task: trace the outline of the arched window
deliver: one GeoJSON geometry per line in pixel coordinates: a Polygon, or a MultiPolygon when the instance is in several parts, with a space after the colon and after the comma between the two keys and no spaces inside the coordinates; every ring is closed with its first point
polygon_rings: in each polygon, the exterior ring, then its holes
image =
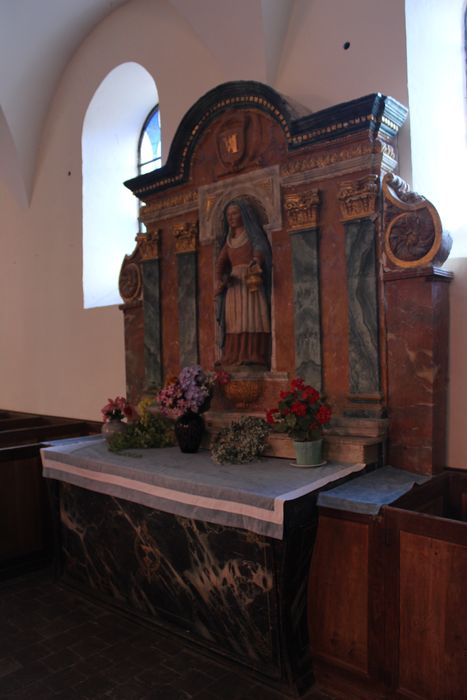
{"type": "Polygon", "coordinates": [[[143,125],[138,144],[138,173],[143,174],[153,171],[161,166],[161,139],[160,116],[159,105],[156,105],[149,113],[143,125]]]}
{"type": "MultiPolygon", "coordinates": [[[[139,171],[141,144],[141,124],[148,124],[148,111],[159,99],[154,79],[141,65],[134,63],[124,63],[113,69],[101,82],[91,100],[84,119],[82,135],[83,185],[83,299],[85,308],[121,304],[118,288],[119,272],[124,256],[132,251],[138,227],[138,200],[122,183],[137,175],[139,171]]],[[[159,159],[160,155],[160,139],[159,135],[159,159]]]]}

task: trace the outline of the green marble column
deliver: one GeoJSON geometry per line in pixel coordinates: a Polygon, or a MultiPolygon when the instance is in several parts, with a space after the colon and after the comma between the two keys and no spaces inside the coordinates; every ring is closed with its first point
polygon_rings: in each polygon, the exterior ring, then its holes
{"type": "Polygon", "coordinates": [[[159,259],[146,260],[142,263],[143,281],[143,302],[144,324],[144,339],[145,385],[147,390],[160,388],[162,383],[161,350],[160,276],[159,263],[159,259]]]}
{"type": "Polygon", "coordinates": [[[375,230],[373,222],[369,219],[360,219],[345,223],[345,243],[349,308],[349,390],[351,395],[366,394],[376,394],[380,389],[379,349],[378,334],[378,308],[377,303],[378,295],[375,256],[375,230]]]}
{"type": "Polygon", "coordinates": [[[177,254],[178,270],[178,301],[179,323],[180,365],[182,367],[193,364],[198,364],[199,360],[198,349],[198,334],[197,283],[197,253],[195,251],[181,253],[177,254]]]}
{"type": "Polygon", "coordinates": [[[291,234],[294,300],[294,306],[296,374],[320,391],[322,383],[321,337],[318,244],[319,232],[318,228],[312,228],[291,234]]]}

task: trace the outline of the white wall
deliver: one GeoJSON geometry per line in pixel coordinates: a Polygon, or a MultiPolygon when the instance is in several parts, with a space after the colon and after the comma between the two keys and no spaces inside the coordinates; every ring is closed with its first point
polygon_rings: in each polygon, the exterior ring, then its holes
{"type": "MultiPolygon", "coordinates": [[[[258,66],[232,60],[227,70],[224,58],[217,60],[215,46],[220,46],[219,35],[224,34],[230,51],[236,51],[231,39],[232,12],[247,12],[254,0],[233,4],[225,0],[225,22],[217,20],[203,30],[206,37],[216,32],[216,43],[201,40],[181,10],[184,3],[148,0],[131,0],[103,20],[82,44],[66,68],[49,109],[40,142],[38,165],[30,207],[23,210],[4,180],[0,180],[0,217],[3,243],[0,270],[4,291],[0,298],[0,316],[2,320],[0,379],[2,408],[93,419],[100,419],[99,410],[108,397],[125,392],[122,312],[116,306],[84,310],[82,302],[82,226],[81,137],[84,115],[96,89],[113,68],[125,62],[138,62],[152,75],[158,87],[163,123],[163,157],[167,155],[169,144],[184,113],[203,93],[226,80],[241,79],[265,80],[265,75],[276,74],[273,88],[315,110],[373,92],[389,94],[407,105],[407,73],[405,43],[405,10],[403,0],[295,0],[281,46],[277,38],[280,34],[276,26],[276,56],[258,66]],[[348,40],[351,46],[346,52],[342,45],[348,40]]],[[[410,159],[408,149],[408,127],[404,127],[401,137],[401,170],[410,181],[410,159]]],[[[272,46],[256,28],[249,33],[248,21],[244,21],[245,41],[260,41],[266,57],[272,46]]],[[[460,287],[453,298],[454,318],[464,318],[465,299],[460,287]]],[[[467,448],[452,459],[467,464],[467,448]]],[[[467,376],[461,375],[464,395],[467,389],[467,376]]],[[[196,0],[202,7],[213,0],[196,0]]]]}

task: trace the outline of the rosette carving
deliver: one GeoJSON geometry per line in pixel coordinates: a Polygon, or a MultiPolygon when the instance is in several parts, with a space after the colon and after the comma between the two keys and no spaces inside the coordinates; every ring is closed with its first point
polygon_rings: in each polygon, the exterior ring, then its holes
{"type": "Polygon", "coordinates": [[[119,279],[119,292],[124,302],[127,303],[134,301],[141,296],[142,283],[140,267],[138,263],[130,261],[126,258],[121,269],[119,279]]]}
{"type": "Polygon", "coordinates": [[[383,180],[384,214],[384,249],[388,262],[394,266],[406,268],[422,267],[428,265],[441,265],[448,257],[452,242],[448,233],[443,233],[440,218],[434,206],[422,196],[409,190],[408,185],[400,178],[388,173],[383,180]]]}

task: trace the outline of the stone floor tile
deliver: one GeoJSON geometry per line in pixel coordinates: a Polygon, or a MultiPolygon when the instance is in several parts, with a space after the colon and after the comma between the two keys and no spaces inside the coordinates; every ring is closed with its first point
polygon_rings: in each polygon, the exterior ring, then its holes
{"type": "MultiPolygon", "coordinates": [[[[287,700],[291,696],[270,688],[221,657],[205,655],[190,643],[167,632],[95,602],[53,580],[49,573],[37,572],[35,574],[0,583],[0,619],[3,625],[0,640],[0,700],[287,700]]],[[[315,690],[301,700],[333,700],[315,690]]]]}

